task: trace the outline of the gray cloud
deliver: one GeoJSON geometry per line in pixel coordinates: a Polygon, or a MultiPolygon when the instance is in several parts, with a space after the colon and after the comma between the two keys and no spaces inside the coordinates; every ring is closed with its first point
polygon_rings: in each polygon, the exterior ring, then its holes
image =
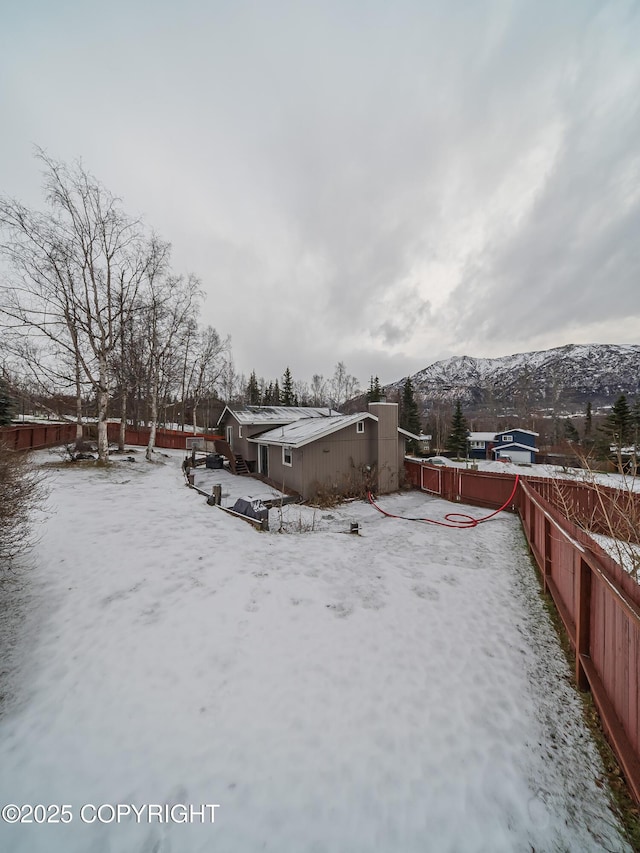
{"type": "Polygon", "coordinates": [[[109,17],[81,2],[58,8],[33,0],[12,8],[0,37],[3,125],[0,189],[34,204],[39,176],[30,155],[33,141],[68,161],[80,155],[95,174],[173,244],[176,268],[200,275],[208,292],[202,319],[232,336],[238,368],[275,377],[289,364],[298,378],[330,372],[339,358],[365,382],[372,373],[387,382],[449,354],[495,355],[536,345],[557,345],[597,333],[611,340],[638,339],[629,318],[638,316],[638,97],[640,70],[638,5],[626,2],[453,3],[429,2],[292,4],[204,3],[111,4],[109,17]]]}

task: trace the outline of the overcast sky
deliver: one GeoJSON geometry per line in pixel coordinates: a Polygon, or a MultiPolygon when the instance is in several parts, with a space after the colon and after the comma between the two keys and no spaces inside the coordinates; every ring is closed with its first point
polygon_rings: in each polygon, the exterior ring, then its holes
{"type": "Polygon", "coordinates": [[[172,243],[174,269],[199,275],[208,294],[201,319],[231,337],[237,370],[276,379],[289,365],[296,380],[331,374],[338,359],[366,385],[371,373],[388,383],[449,355],[497,356],[572,343],[639,343],[640,333],[640,3],[573,0],[334,1],[110,0],[23,0],[3,3],[0,13],[0,192],[35,206],[42,204],[40,167],[32,155],[37,144],[58,160],[81,160],[126,206],[172,243]]]}

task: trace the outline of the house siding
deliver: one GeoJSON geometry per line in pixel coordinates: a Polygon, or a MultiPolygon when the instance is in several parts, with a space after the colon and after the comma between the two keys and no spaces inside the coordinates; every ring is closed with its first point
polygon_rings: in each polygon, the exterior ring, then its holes
{"type": "Polygon", "coordinates": [[[258,450],[257,445],[248,441],[248,439],[256,436],[270,429],[272,429],[278,424],[270,424],[265,426],[264,424],[256,425],[239,424],[236,418],[231,413],[227,413],[219,426],[226,440],[226,427],[230,426],[233,431],[232,449],[234,454],[240,454],[254,471],[257,471],[258,450]],[[239,431],[241,425],[242,427],[242,438],[239,437],[239,431]]]}
{"type": "Polygon", "coordinates": [[[378,418],[377,453],[378,487],[378,493],[387,493],[395,491],[399,488],[399,459],[398,422],[398,406],[394,403],[369,403],[369,411],[378,418]]]}
{"type": "Polygon", "coordinates": [[[293,466],[282,465],[282,446],[269,445],[269,476],[275,483],[282,482],[300,494],[306,500],[312,498],[320,488],[342,492],[363,488],[367,472],[364,468],[373,465],[377,441],[376,423],[367,420],[364,434],[357,434],[355,423],[327,437],[292,451],[293,466]]]}

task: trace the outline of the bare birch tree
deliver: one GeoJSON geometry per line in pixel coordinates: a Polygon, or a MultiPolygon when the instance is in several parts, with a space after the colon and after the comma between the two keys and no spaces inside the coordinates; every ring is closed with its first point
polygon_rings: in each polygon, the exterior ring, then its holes
{"type": "Polygon", "coordinates": [[[110,362],[135,303],[136,294],[149,263],[148,247],[140,223],[124,214],[118,200],[79,164],[70,168],[39,151],[38,157],[44,165],[45,187],[50,210],[44,213],[29,210],[15,200],[0,199],[0,225],[6,237],[0,245],[0,251],[9,259],[16,277],[16,287],[5,289],[2,309],[14,322],[53,342],[74,361],[77,367],[76,378],[83,375],[92,387],[97,399],[99,461],[106,462],[108,458],[107,413],[111,382],[110,362]]]}
{"type": "Polygon", "coordinates": [[[161,400],[161,392],[166,393],[171,383],[178,377],[179,369],[176,354],[179,343],[179,336],[188,328],[200,293],[200,284],[197,278],[190,276],[186,279],[165,274],[164,263],[150,269],[145,288],[145,310],[148,345],[150,416],[151,427],[146,457],[151,462],[155,444],[161,400]]]}
{"type": "Polygon", "coordinates": [[[197,409],[204,395],[213,393],[222,377],[226,366],[226,356],[229,352],[230,344],[229,338],[221,340],[217,331],[213,327],[208,326],[197,334],[195,346],[192,350],[191,364],[187,386],[187,392],[192,404],[192,419],[193,431],[197,433],[197,409]]]}
{"type": "Polygon", "coordinates": [[[330,402],[332,407],[339,410],[347,401],[359,393],[359,384],[357,378],[347,373],[345,362],[339,362],[336,366],[333,377],[330,383],[330,402]]]}

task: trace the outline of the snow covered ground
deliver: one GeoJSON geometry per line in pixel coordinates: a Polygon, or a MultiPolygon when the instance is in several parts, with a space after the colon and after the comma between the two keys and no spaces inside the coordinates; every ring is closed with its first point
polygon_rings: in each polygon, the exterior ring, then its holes
{"type": "MultiPolygon", "coordinates": [[[[50,514],[27,572],[0,588],[0,649],[8,648],[0,690],[0,803],[70,804],[71,823],[0,825],[0,849],[20,853],[189,853],[275,851],[279,853],[410,853],[627,850],[610,807],[599,759],[581,719],[580,702],[569,684],[566,664],[543,607],[517,518],[507,514],[467,531],[386,518],[360,501],[327,512],[289,506],[288,521],[312,532],[280,535],[274,509],[268,535],[210,506],[183,482],[178,453],[157,464],[120,462],[107,471],[77,467],[51,472],[50,514]],[[81,805],[124,804],[219,804],[214,824],[81,822],[81,805]],[[352,520],[362,525],[360,537],[346,533],[352,520]]],[[[442,517],[452,505],[414,492],[379,499],[393,513],[442,517]]]]}

